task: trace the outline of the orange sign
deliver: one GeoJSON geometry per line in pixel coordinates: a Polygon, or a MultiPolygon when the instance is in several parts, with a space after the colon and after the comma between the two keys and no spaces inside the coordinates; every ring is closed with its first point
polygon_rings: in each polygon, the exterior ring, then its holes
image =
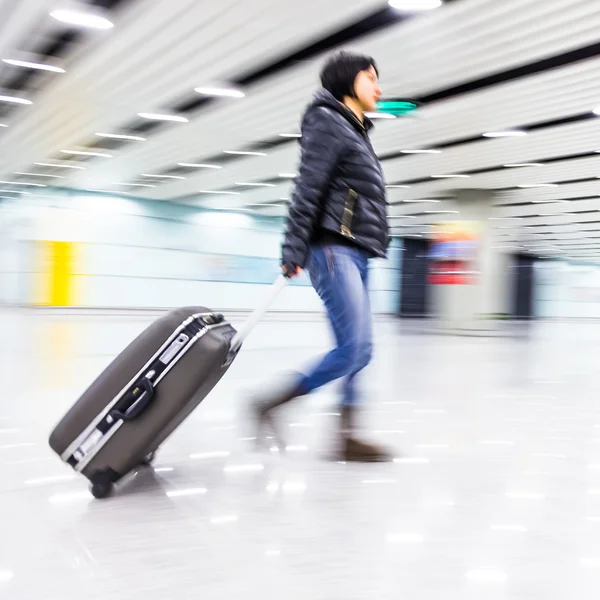
{"type": "Polygon", "coordinates": [[[478,273],[476,266],[477,253],[479,245],[479,238],[476,228],[476,223],[472,221],[455,221],[436,225],[433,234],[433,240],[430,247],[430,260],[429,283],[434,284],[473,284],[478,273]]]}

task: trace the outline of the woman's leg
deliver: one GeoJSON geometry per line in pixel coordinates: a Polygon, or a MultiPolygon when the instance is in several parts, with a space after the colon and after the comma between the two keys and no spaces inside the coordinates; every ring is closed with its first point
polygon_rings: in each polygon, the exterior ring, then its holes
{"type": "Polygon", "coordinates": [[[362,295],[360,315],[355,324],[356,332],[358,338],[356,354],[356,359],[352,370],[349,375],[345,377],[343,384],[343,390],[342,405],[347,406],[356,406],[359,402],[359,396],[357,388],[357,378],[361,371],[370,364],[373,352],[373,323],[368,285],[368,266],[366,260],[359,264],[362,286],[362,295]]]}
{"type": "Polygon", "coordinates": [[[277,437],[276,425],[271,416],[273,410],[330,382],[350,374],[353,370],[359,356],[361,327],[357,327],[357,321],[363,317],[363,288],[361,272],[356,258],[364,256],[360,251],[340,246],[314,246],[311,250],[307,267],[312,284],[324,303],[336,341],[336,347],[318,362],[316,366],[306,375],[300,375],[282,390],[262,397],[255,407],[260,430],[264,424],[270,425],[277,437]]]}
{"type": "Polygon", "coordinates": [[[270,417],[271,410],[339,378],[344,377],[341,424],[342,434],[341,458],[350,461],[372,462],[389,459],[389,455],[380,447],[362,442],[355,437],[356,399],[355,381],[358,374],[370,361],[372,353],[372,318],[368,293],[368,258],[362,251],[344,246],[327,246],[312,248],[308,268],[313,286],[323,301],[336,342],[336,347],[321,359],[309,373],[295,381],[293,385],[259,408],[260,421],[269,421],[275,431],[275,424],[270,417]]]}
{"type": "Polygon", "coordinates": [[[368,265],[366,261],[360,264],[362,287],[362,306],[361,317],[357,322],[357,331],[359,338],[356,360],[353,368],[349,375],[344,379],[341,412],[341,456],[345,461],[360,462],[375,462],[391,460],[391,455],[383,447],[363,441],[357,433],[357,423],[360,400],[357,385],[358,376],[361,372],[371,361],[373,350],[373,321],[370,302],[368,284],[368,265]]]}
{"type": "MultiPolygon", "coordinates": [[[[341,246],[316,247],[311,255],[310,268],[311,280],[315,289],[324,303],[337,345],[301,380],[301,386],[307,393],[333,381],[359,370],[359,365],[367,360],[368,346],[365,342],[365,334],[370,341],[370,313],[365,303],[363,276],[363,263],[366,268],[367,257],[361,251],[341,246]]],[[[351,393],[345,401],[352,402],[351,393]]]]}

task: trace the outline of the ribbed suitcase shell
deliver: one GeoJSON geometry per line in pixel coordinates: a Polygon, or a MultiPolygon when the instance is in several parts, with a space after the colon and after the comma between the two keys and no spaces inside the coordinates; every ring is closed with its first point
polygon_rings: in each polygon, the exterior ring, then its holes
{"type": "MultiPolygon", "coordinates": [[[[143,462],[145,457],[154,452],[207,395],[226,372],[231,362],[227,360],[232,340],[236,332],[225,320],[202,334],[173,365],[156,386],[153,399],[148,407],[134,420],[122,422],[118,429],[80,471],[91,483],[104,482],[110,484],[124,476],[143,462]]],[[[49,442],[52,449],[64,460],[69,460],[65,454],[78,438],[136,376],[159,351],[182,324],[193,315],[212,314],[206,307],[186,307],[172,311],[155,321],[125,348],[108,366],[90,386],[57,425],[51,434],[49,442]]]]}

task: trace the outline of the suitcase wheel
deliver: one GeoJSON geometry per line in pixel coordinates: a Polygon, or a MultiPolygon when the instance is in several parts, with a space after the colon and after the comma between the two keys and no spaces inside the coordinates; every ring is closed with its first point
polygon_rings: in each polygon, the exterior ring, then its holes
{"type": "Polygon", "coordinates": [[[97,499],[107,498],[113,492],[114,486],[114,482],[119,479],[118,475],[110,469],[98,471],[90,478],[91,485],[90,490],[93,496],[97,499]]]}
{"type": "Polygon", "coordinates": [[[113,483],[109,482],[98,482],[91,485],[90,490],[95,499],[103,499],[111,495],[114,487],[113,483]]]}

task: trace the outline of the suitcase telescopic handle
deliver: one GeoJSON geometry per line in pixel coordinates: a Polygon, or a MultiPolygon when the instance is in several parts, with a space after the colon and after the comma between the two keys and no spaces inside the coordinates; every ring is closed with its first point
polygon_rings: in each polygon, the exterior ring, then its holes
{"type": "Polygon", "coordinates": [[[231,342],[230,347],[233,353],[237,352],[246,338],[256,325],[263,317],[272,303],[279,294],[287,285],[289,278],[281,274],[271,287],[269,292],[260,306],[253,311],[239,330],[231,342]]]}
{"type": "Polygon", "coordinates": [[[113,416],[124,421],[130,421],[135,419],[143,413],[150,404],[154,396],[154,387],[152,383],[148,378],[144,377],[136,386],[131,393],[134,397],[134,401],[124,412],[114,411],[113,416]],[[142,393],[137,397],[136,390],[140,390],[142,393]]]}

